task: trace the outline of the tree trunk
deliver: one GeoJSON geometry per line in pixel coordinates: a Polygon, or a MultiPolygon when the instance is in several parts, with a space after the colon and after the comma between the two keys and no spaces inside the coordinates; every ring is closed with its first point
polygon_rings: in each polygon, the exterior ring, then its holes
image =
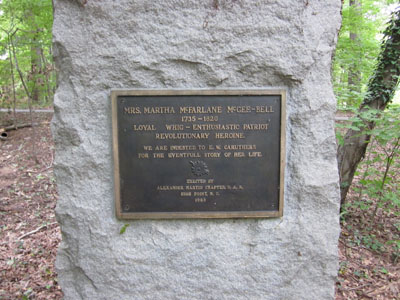
{"type": "Polygon", "coordinates": [[[13,124],[16,129],[17,124],[16,111],[16,96],[15,85],[14,72],[14,68],[12,60],[11,41],[11,39],[14,34],[15,33],[12,33],[10,38],[10,34],[8,34],[8,51],[10,66],[10,73],[12,81],[13,102],[13,124]]]}
{"type": "MultiPolygon", "coordinates": [[[[374,109],[379,111],[383,111],[391,100],[393,96],[399,81],[400,71],[400,10],[397,10],[394,14],[392,19],[384,33],[385,37],[381,48],[381,52],[378,60],[378,64],[368,85],[368,93],[360,107],[358,115],[362,120],[362,124],[359,131],[351,129],[346,133],[343,145],[339,146],[338,151],[338,161],[340,178],[341,200],[341,207],[344,203],[358,164],[364,156],[370,139],[368,131],[374,128],[375,122],[369,119],[362,119],[362,113],[369,109],[374,109]]],[[[353,124],[355,127],[359,124],[353,124]]]]}
{"type": "Polygon", "coordinates": [[[37,103],[40,99],[40,90],[41,80],[40,76],[42,69],[41,56],[41,52],[42,50],[40,46],[37,41],[37,37],[36,36],[32,39],[31,46],[31,76],[32,88],[31,93],[32,101],[37,103]]]}
{"type": "Polygon", "coordinates": [[[41,49],[41,57],[43,68],[42,67],[42,72],[44,76],[45,82],[46,91],[45,96],[46,102],[49,103],[52,98],[51,88],[50,83],[50,79],[51,65],[48,63],[47,62],[43,52],[43,49],[41,49]]]}
{"type": "MultiPolygon", "coordinates": [[[[361,93],[361,71],[359,67],[359,62],[355,61],[350,64],[348,72],[348,85],[349,91],[357,93],[361,93]]],[[[349,37],[352,43],[355,44],[359,43],[358,24],[353,24],[352,28],[349,34],[349,37]]],[[[361,14],[361,4],[360,0],[349,0],[349,6],[353,8],[354,12],[358,15],[361,14]]],[[[358,45],[357,48],[361,48],[358,45]]],[[[352,103],[357,103],[356,101],[352,103]]]]}
{"type": "Polygon", "coordinates": [[[34,154],[34,158],[36,163],[39,163],[35,145],[36,137],[36,132],[34,126],[33,114],[32,103],[32,98],[28,88],[25,82],[22,72],[19,67],[18,61],[13,40],[11,37],[10,41],[15,63],[15,66],[25,91],[28,98],[29,111],[30,119],[32,130],[33,137],[32,144],[32,151],[34,154]]]}

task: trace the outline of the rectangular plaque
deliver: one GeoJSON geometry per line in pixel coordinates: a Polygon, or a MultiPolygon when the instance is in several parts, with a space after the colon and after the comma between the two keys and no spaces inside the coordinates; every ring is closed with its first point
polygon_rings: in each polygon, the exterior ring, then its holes
{"type": "Polygon", "coordinates": [[[216,218],[281,217],[283,212],[283,188],[285,149],[285,90],[119,90],[111,92],[114,162],[115,201],[117,218],[125,219],[216,218]]]}

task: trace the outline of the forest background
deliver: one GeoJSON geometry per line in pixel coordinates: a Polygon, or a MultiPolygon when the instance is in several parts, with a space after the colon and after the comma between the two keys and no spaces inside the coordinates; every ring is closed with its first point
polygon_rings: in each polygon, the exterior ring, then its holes
{"type": "MultiPolygon", "coordinates": [[[[344,0],[342,11],[342,23],[332,67],[332,81],[337,101],[337,140],[339,148],[345,143],[345,134],[349,129],[369,136],[367,151],[356,169],[353,182],[341,182],[342,186],[349,185],[349,191],[341,207],[341,218],[342,234],[340,240],[340,250],[341,260],[337,286],[337,300],[358,297],[373,297],[378,290],[385,297],[400,297],[400,291],[392,287],[400,284],[397,264],[400,259],[400,191],[399,187],[400,159],[400,92],[392,91],[393,99],[387,99],[388,104],[382,112],[372,109],[360,111],[360,108],[368,97],[369,88],[378,66],[385,45],[392,37],[384,30],[393,25],[393,20],[400,8],[399,2],[392,0],[344,0]],[[372,128],[364,125],[366,120],[373,124],[372,128]]],[[[57,74],[53,60],[52,37],[52,24],[53,20],[51,0],[1,0],[0,5],[0,108],[7,113],[7,124],[0,124],[1,142],[6,140],[10,132],[22,127],[31,127],[30,134],[35,135],[35,127],[41,126],[35,109],[52,109],[53,96],[56,88],[57,74]],[[19,117],[18,109],[29,109],[28,117],[19,117]]],[[[33,295],[34,289],[29,292],[21,290],[21,295],[33,295]]],[[[4,225],[0,224],[0,234],[5,232],[4,225]]],[[[398,88],[398,73],[394,87],[398,88]]],[[[37,154],[33,153],[33,161],[37,161],[37,154]]],[[[399,57],[394,57],[394,62],[399,63],[399,57]]],[[[33,143],[39,139],[32,137],[33,143]]],[[[40,228],[45,228],[47,224],[42,224],[40,228]]]]}

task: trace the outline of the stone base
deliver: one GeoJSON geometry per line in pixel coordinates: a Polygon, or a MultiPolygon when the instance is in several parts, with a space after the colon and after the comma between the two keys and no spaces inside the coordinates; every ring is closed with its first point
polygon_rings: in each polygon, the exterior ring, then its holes
{"type": "Polygon", "coordinates": [[[55,114],[52,127],[56,145],[55,169],[60,197],[57,206],[57,217],[61,225],[63,238],[56,263],[60,283],[67,299],[333,299],[337,266],[337,243],[339,232],[339,192],[334,131],[335,100],[330,82],[330,65],[340,23],[341,1],[309,1],[287,0],[249,1],[139,0],[100,1],[88,0],[84,6],[80,1],[54,0],[54,52],[59,75],[59,85],[55,98],[55,114]],[[110,90],[113,88],[232,88],[287,88],[287,142],[284,213],[279,219],[161,220],[117,221],[114,209],[110,90]],[[118,233],[125,222],[131,224],[123,235],[118,233]]]}

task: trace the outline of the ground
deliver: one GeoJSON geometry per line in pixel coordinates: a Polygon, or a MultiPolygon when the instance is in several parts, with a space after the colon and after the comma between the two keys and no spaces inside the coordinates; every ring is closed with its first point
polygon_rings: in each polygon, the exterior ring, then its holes
{"type": "MultiPolygon", "coordinates": [[[[54,209],[56,204],[57,196],[52,168],[54,149],[48,122],[51,118],[50,114],[36,115],[35,122],[47,121],[47,123],[35,127],[34,131],[30,128],[25,128],[9,131],[7,140],[0,140],[0,299],[61,299],[62,295],[54,268],[55,256],[61,237],[60,231],[55,219],[54,209]]],[[[0,117],[0,128],[5,125],[9,125],[9,115],[2,113],[0,117]]],[[[18,114],[19,123],[30,123],[27,114],[18,114]]]]}
{"type": "MultiPolygon", "coordinates": [[[[55,219],[54,209],[57,201],[57,195],[52,168],[54,157],[54,148],[49,126],[51,114],[35,114],[35,122],[39,123],[33,131],[30,127],[9,131],[7,140],[0,140],[0,300],[7,299],[62,299],[62,293],[58,284],[54,265],[57,248],[61,239],[60,231],[55,219]]],[[[336,289],[336,300],[353,299],[400,299],[400,250],[391,241],[400,240],[400,220],[398,208],[389,210],[378,208],[374,216],[374,200],[370,200],[370,209],[365,209],[359,205],[352,205],[359,202],[359,190],[363,172],[359,172],[349,196],[350,205],[342,215],[342,230],[339,242],[340,265],[336,289]]],[[[10,124],[10,114],[0,113],[0,128],[10,124]]],[[[18,114],[19,123],[29,123],[28,114],[18,114]]]]}
{"type": "MultiPolygon", "coordinates": [[[[339,254],[340,262],[336,292],[336,299],[369,299],[384,300],[400,299],[400,194],[398,190],[400,183],[400,152],[398,148],[388,172],[387,181],[382,189],[382,179],[385,172],[386,160],[390,155],[395,146],[399,146],[398,132],[385,131],[386,136],[394,135],[393,143],[378,143],[376,138],[372,138],[366,154],[357,171],[352,185],[347,196],[347,202],[341,214],[341,233],[339,241],[339,254]]],[[[343,117],[352,117],[352,113],[342,113],[337,114],[338,123],[345,124],[343,117]]],[[[344,135],[344,129],[340,129],[344,135]]]]}
{"type": "MultiPolygon", "coordinates": [[[[370,199],[360,191],[366,165],[362,165],[359,170],[347,197],[349,207],[342,212],[341,225],[341,235],[339,241],[339,255],[340,261],[336,291],[336,300],[359,299],[390,300],[400,300],[400,212],[399,208],[388,208],[386,204],[376,209],[377,199],[370,199]]],[[[400,170],[396,170],[398,175],[400,170]]]]}

